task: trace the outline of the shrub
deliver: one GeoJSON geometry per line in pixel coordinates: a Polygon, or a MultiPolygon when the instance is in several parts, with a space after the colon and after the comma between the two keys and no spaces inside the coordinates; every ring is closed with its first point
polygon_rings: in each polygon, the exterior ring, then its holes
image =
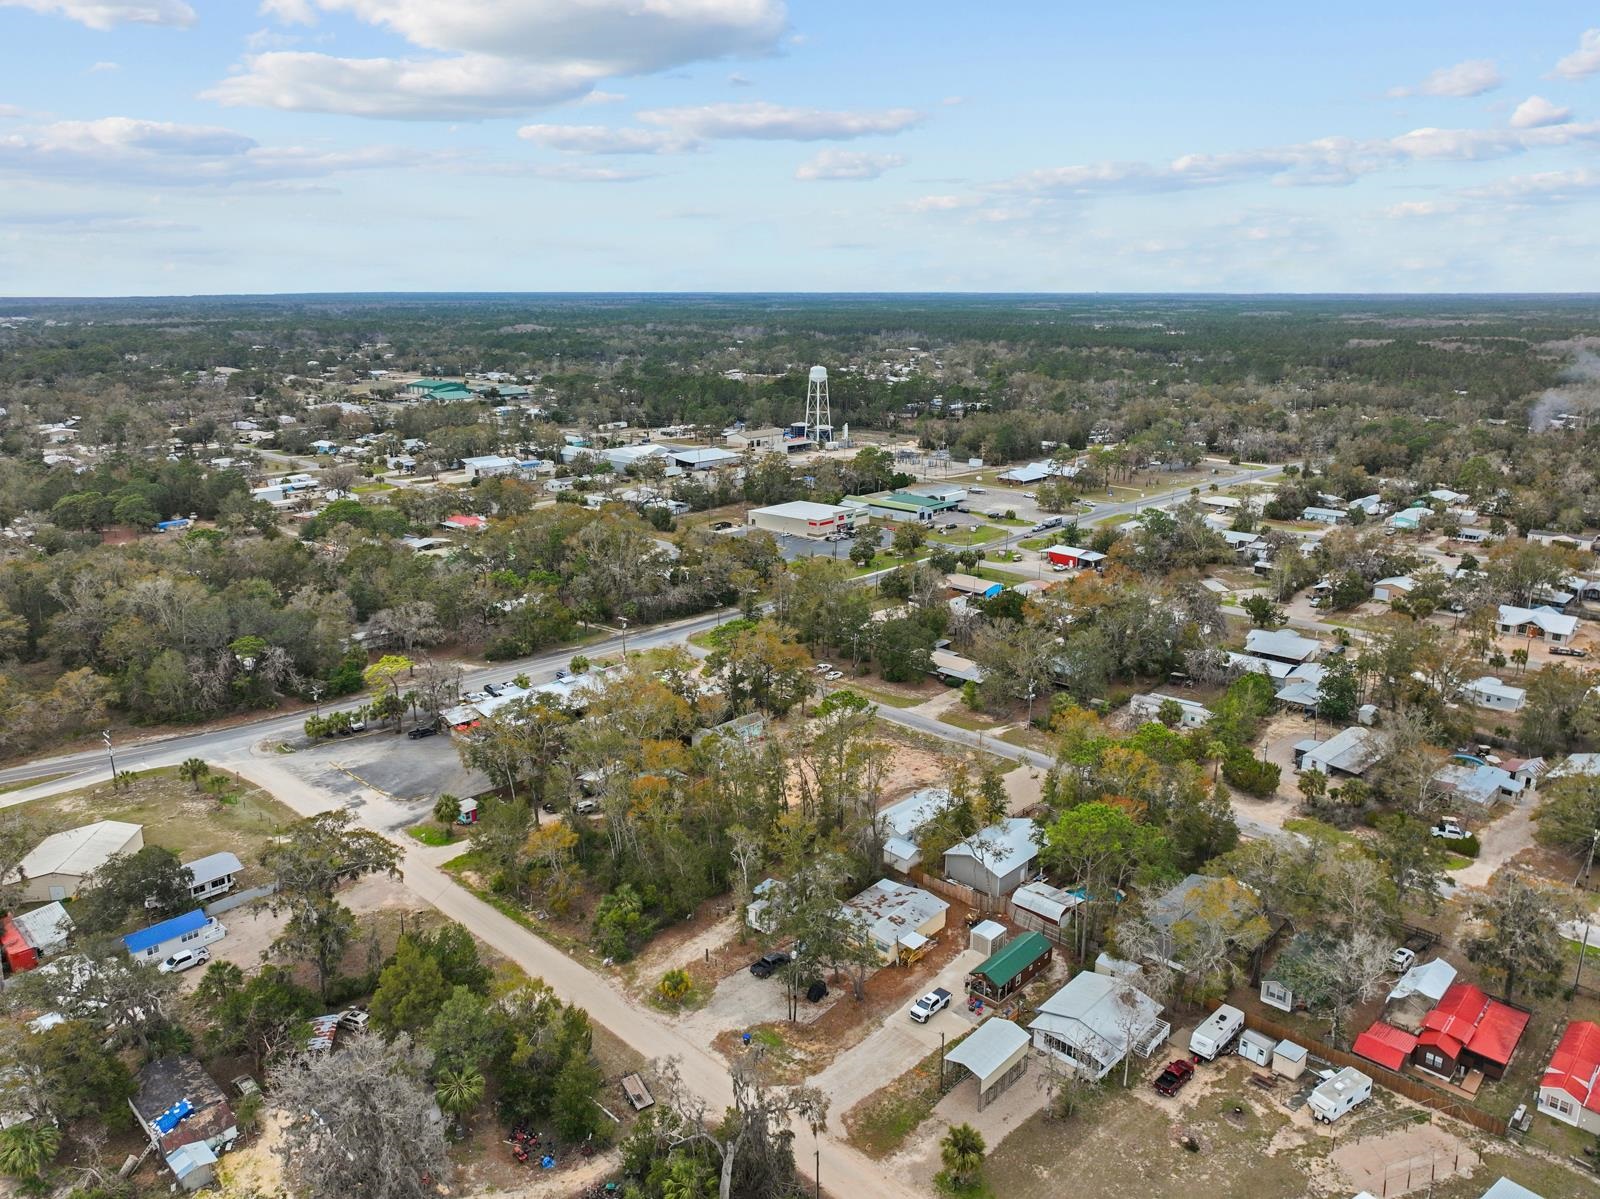
{"type": "Polygon", "coordinates": [[[689,997],[693,989],[692,979],[686,970],[676,968],[667,971],[658,982],[656,989],[657,996],[664,1002],[675,1006],[680,1005],[689,997]]]}
{"type": "Polygon", "coordinates": [[[1463,838],[1451,840],[1446,843],[1450,851],[1464,857],[1475,859],[1479,856],[1481,845],[1476,835],[1469,835],[1463,838]]]}

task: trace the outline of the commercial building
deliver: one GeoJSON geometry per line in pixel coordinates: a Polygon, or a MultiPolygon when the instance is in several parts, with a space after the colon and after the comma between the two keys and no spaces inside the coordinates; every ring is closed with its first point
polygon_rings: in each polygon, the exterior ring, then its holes
{"type": "Polygon", "coordinates": [[[852,532],[858,522],[864,522],[867,518],[866,510],[808,501],[792,501],[776,505],[751,510],[746,517],[746,525],[777,534],[819,539],[832,534],[852,532]]]}
{"type": "Polygon", "coordinates": [[[47,902],[69,899],[75,896],[87,876],[102,866],[113,856],[137,853],[144,845],[141,825],[117,821],[100,821],[46,837],[24,858],[10,879],[20,881],[20,900],[24,902],[47,902]]]}
{"type": "Polygon", "coordinates": [[[1044,556],[1053,564],[1075,569],[1102,569],[1107,555],[1094,550],[1064,545],[1053,545],[1043,551],[1044,556]]]}

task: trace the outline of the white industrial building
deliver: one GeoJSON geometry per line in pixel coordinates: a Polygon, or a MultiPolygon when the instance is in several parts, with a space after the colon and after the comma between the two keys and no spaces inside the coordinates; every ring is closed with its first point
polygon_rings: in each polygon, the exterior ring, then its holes
{"type": "Polygon", "coordinates": [[[863,523],[869,518],[863,510],[809,501],[793,501],[752,510],[747,514],[746,525],[777,534],[798,536],[816,539],[837,533],[850,533],[858,522],[863,523]]]}
{"type": "Polygon", "coordinates": [[[137,853],[144,845],[141,825],[117,821],[100,821],[46,837],[24,858],[11,878],[20,877],[21,889],[19,898],[25,902],[45,902],[69,899],[76,895],[85,878],[115,855],[137,853]]]}

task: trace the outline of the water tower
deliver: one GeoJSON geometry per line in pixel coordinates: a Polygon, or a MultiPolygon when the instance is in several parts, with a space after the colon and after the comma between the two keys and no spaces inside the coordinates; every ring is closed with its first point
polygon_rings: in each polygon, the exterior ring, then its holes
{"type": "Polygon", "coordinates": [[[805,436],[820,448],[832,441],[832,431],[827,368],[817,364],[810,369],[808,380],[805,419],[805,436]]]}

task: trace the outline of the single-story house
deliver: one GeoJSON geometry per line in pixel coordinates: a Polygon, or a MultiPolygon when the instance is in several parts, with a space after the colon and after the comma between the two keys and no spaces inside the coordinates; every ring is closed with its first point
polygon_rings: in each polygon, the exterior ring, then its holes
{"type": "Polygon", "coordinates": [[[1238,670],[1263,674],[1275,680],[1286,680],[1295,671],[1296,666],[1289,663],[1235,651],[1225,651],[1230,667],[1238,670]]]}
{"type": "Polygon", "coordinates": [[[1031,1042],[1028,1032],[1009,1020],[995,1018],[985,1022],[974,1032],[945,1054],[945,1061],[965,1068],[976,1077],[978,1088],[978,1110],[982,1110],[1009,1087],[1027,1069],[1027,1051],[1031,1042]]]}
{"type": "Polygon", "coordinates": [[[1050,965],[1053,955],[1053,946],[1049,939],[1034,930],[1019,934],[972,970],[966,981],[967,991],[989,1001],[1004,1000],[1050,965]]]}
{"type": "Polygon", "coordinates": [[[1418,530],[1424,522],[1435,516],[1431,508],[1420,506],[1414,506],[1392,515],[1389,519],[1389,525],[1398,530],[1418,530]]]}
{"type": "Polygon", "coordinates": [[[129,955],[136,961],[147,964],[160,963],[182,949],[195,949],[222,939],[226,934],[226,929],[216,918],[207,916],[200,908],[126,935],[122,939],[129,955]]]}
{"type": "Polygon", "coordinates": [[[777,930],[777,913],[772,909],[779,890],[784,884],[769,876],[752,887],[752,900],[746,907],[745,922],[754,930],[771,935],[777,930]]]}
{"type": "Polygon", "coordinates": [[[1041,932],[1054,941],[1060,942],[1064,939],[1065,929],[1074,910],[1084,902],[1081,896],[1042,882],[1028,882],[1017,888],[1010,896],[1011,916],[1014,922],[1024,929],[1041,932]]]}
{"type": "Polygon", "coordinates": [[[237,856],[227,850],[184,864],[191,873],[190,895],[197,901],[204,901],[232,890],[237,876],[243,868],[237,856]]]}
{"type": "Polygon", "coordinates": [[[1316,707],[1320,703],[1322,683],[1327,670],[1319,663],[1307,663],[1293,668],[1283,681],[1284,685],[1275,693],[1274,700],[1289,707],[1297,707],[1308,710],[1316,707]]]}
{"type": "Polygon", "coordinates": [[[1328,775],[1341,774],[1358,777],[1383,758],[1387,745],[1386,739],[1371,728],[1352,725],[1322,743],[1311,740],[1299,742],[1294,747],[1294,764],[1297,771],[1316,769],[1328,775]]]}
{"type": "Polygon", "coordinates": [[[194,1190],[213,1182],[217,1154],[229,1150],[239,1135],[237,1120],[222,1089],[193,1057],[181,1055],[162,1058],[143,1067],[137,1077],[137,1091],[129,1103],[142,1130],[185,1190],[194,1190]]]}
{"type": "Polygon", "coordinates": [[[1039,849],[1037,825],[1029,818],[1010,818],[982,830],[950,847],[944,854],[944,873],[946,877],[992,897],[1006,896],[1036,872],[1039,849]]]}
{"type": "Polygon", "coordinates": [[[1521,710],[1526,700],[1526,690],[1505,683],[1496,676],[1485,675],[1463,684],[1462,691],[1463,697],[1476,706],[1502,712],[1514,713],[1521,710]]]}
{"type": "Polygon", "coordinates": [[[467,531],[476,532],[481,531],[487,527],[488,521],[484,516],[472,514],[454,514],[440,521],[440,527],[456,531],[467,531]]]}
{"type": "Polygon", "coordinates": [[[946,576],[945,584],[947,588],[960,594],[974,596],[985,599],[994,598],[1006,589],[1002,583],[989,581],[973,575],[961,573],[953,573],[946,576]]]}
{"type": "Polygon", "coordinates": [[[1207,494],[1199,497],[1197,502],[1201,505],[1225,511],[1237,511],[1243,507],[1243,501],[1240,497],[1217,494],[1207,494]]]}
{"type": "Polygon", "coordinates": [[[1294,665],[1305,663],[1315,658],[1321,649],[1320,642],[1285,630],[1251,629],[1246,636],[1245,654],[1275,660],[1294,665]]]}
{"type": "Polygon", "coordinates": [[[1444,488],[1438,488],[1428,492],[1426,498],[1447,504],[1457,504],[1470,499],[1469,495],[1444,488]]]}
{"type": "Polygon", "coordinates": [[[883,837],[883,860],[885,865],[904,873],[920,865],[922,855],[917,840],[920,832],[953,802],[953,795],[944,788],[925,788],[879,811],[875,817],[883,837]]]}
{"type": "Polygon", "coordinates": [[[46,837],[24,857],[9,880],[20,882],[20,902],[46,902],[70,899],[76,895],[86,877],[102,866],[113,856],[136,854],[144,845],[141,825],[118,821],[99,821],[46,837]]]}
{"type": "Polygon", "coordinates": [[[1373,1023],[1355,1039],[1351,1049],[1355,1054],[1397,1073],[1402,1071],[1416,1048],[1418,1036],[1379,1020],[1373,1023]]]}
{"type": "Polygon", "coordinates": [[[842,905],[847,915],[860,922],[863,939],[874,947],[885,964],[914,959],[926,951],[930,939],[944,928],[949,904],[944,900],[922,889],[883,878],[842,905]]]}
{"type": "Polygon", "coordinates": [[[1464,800],[1487,810],[1502,799],[1514,799],[1521,794],[1523,787],[1509,772],[1486,763],[1467,761],[1454,761],[1442,767],[1431,776],[1430,788],[1454,800],[1464,800]]]}
{"type": "Polygon", "coordinates": [[[1177,930],[1180,925],[1220,899],[1226,903],[1232,915],[1245,918],[1259,909],[1246,889],[1226,879],[1193,873],[1158,895],[1147,897],[1144,903],[1144,920],[1160,935],[1160,941],[1153,949],[1151,958],[1181,972],[1185,964],[1175,959],[1178,952],[1177,930]]]}
{"type": "Polygon", "coordinates": [[[985,677],[985,673],[980,665],[971,659],[947,650],[936,649],[931,652],[929,673],[949,682],[964,682],[981,683],[985,677]]]}
{"type": "Polygon", "coordinates": [[[1571,641],[1577,629],[1577,617],[1560,612],[1548,606],[1529,608],[1501,604],[1498,609],[1496,628],[1501,635],[1515,635],[1546,640],[1553,644],[1565,644],[1571,641]]]}
{"type": "Polygon", "coordinates": [[[1131,698],[1128,706],[1131,714],[1142,721],[1158,720],[1161,707],[1168,702],[1177,704],[1180,710],[1179,727],[1190,729],[1204,726],[1212,718],[1209,709],[1196,701],[1159,693],[1144,693],[1131,698]]]}
{"type": "Polygon", "coordinates": [[[1347,510],[1359,509],[1369,516],[1381,515],[1385,509],[1384,505],[1379,494],[1375,493],[1349,501],[1347,510]]]}
{"type": "Polygon", "coordinates": [[[1373,598],[1378,601],[1388,603],[1409,594],[1417,585],[1416,580],[1408,575],[1393,576],[1378,580],[1374,585],[1373,598]]]}
{"type": "Polygon", "coordinates": [[[1487,1079],[1501,1079],[1530,1020],[1530,1013],[1491,998],[1473,984],[1454,983],[1424,1020],[1412,1060],[1421,1068],[1450,1079],[1459,1069],[1480,1069],[1487,1079]]]}
{"type": "Polygon", "coordinates": [[[1242,557],[1248,557],[1256,551],[1264,549],[1266,544],[1258,534],[1224,528],[1218,531],[1234,552],[1242,557]]]}
{"type": "Polygon", "coordinates": [[[1053,564],[1065,566],[1074,569],[1102,569],[1107,555],[1094,550],[1064,545],[1053,545],[1043,551],[1044,556],[1053,564]]]}
{"type": "Polygon", "coordinates": [[[1569,534],[1546,530],[1533,530],[1528,533],[1526,540],[1546,546],[1563,546],[1580,551],[1589,551],[1595,548],[1597,538],[1592,535],[1582,534],[1569,534]]]}
{"type": "Polygon", "coordinates": [[[1301,520],[1327,524],[1341,524],[1347,519],[1347,512],[1341,509],[1312,506],[1305,507],[1300,515],[1301,520]]]}
{"type": "Polygon", "coordinates": [[[1161,1018],[1162,1006],[1124,980],[1084,970],[1039,1006],[1037,1017],[1029,1024],[1035,1049],[1051,1054],[1092,1079],[1102,1079],[1131,1052],[1146,1059],[1170,1036],[1170,1025],[1161,1018]]]}
{"type": "Polygon", "coordinates": [[[25,913],[0,917],[0,975],[6,972],[19,973],[36,968],[43,959],[65,948],[75,926],[62,903],[52,902],[25,913]]]}
{"type": "Polygon", "coordinates": [[[747,525],[780,535],[790,535],[817,539],[831,534],[852,532],[858,521],[864,520],[867,515],[866,510],[809,501],[792,501],[751,510],[746,517],[747,525]]]}
{"type": "Polygon", "coordinates": [[[1567,1026],[1541,1079],[1537,1104],[1540,1112],[1592,1134],[1600,1134],[1600,1026],[1590,1021],[1571,1021],[1567,1026]]]}

